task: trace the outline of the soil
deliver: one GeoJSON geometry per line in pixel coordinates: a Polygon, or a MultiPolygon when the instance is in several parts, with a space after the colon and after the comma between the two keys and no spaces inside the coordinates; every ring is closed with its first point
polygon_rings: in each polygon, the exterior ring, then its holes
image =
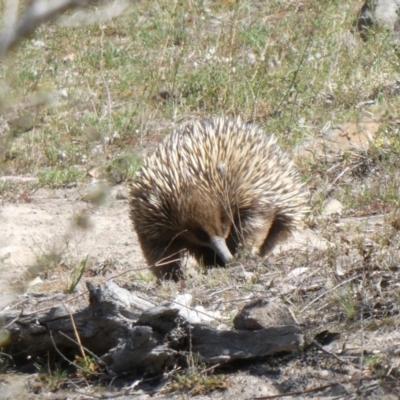
{"type": "Polygon", "coordinates": [[[144,261],[129,219],[128,203],[125,199],[116,200],[118,189],[110,193],[105,206],[93,207],[84,200],[85,192],[77,188],[68,189],[39,189],[33,196],[29,203],[14,203],[4,204],[0,210],[2,229],[0,233],[0,242],[2,247],[23,246],[30,248],[38,255],[47,253],[55,248],[62,249],[67,245],[71,255],[77,258],[85,257],[88,255],[102,261],[117,258],[120,264],[133,267],[144,263],[144,261]],[[75,229],[75,220],[83,215],[87,218],[88,229],[75,229]]]}

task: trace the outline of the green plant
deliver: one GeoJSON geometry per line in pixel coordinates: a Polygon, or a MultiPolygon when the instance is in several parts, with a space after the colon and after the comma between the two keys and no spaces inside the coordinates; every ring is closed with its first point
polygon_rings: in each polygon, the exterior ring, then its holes
{"type": "Polygon", "coordinates": [[[92,356],[85,355],[84,357],[82,356],[76,356],[75,359],[74,364],[76,365],[77,369],[77,374],[80,376],[84,377],[86,379],[90,379],[96,377],[100,371],[98,364],[97,364],[92,356]]]}
{"type": "Polygon", "coordinates": [[[39,171],[38,174],[39,186],[48,186],[54,188],[61,187],[71,183],[74,183],[80,180],[84,177],[86,173],[82,170],[73,166],[69,167],[63,168],[46,168],[39,171]]]}
{"type": "Polygon", "coordinates": [[[50,390],[54,390],[59,389],[60,385],[64,384],[68,377],[68,371],[58,363],[52,365],[50,361],[50,357],[48,357],[47,362],[41,361],[36,362],[34,365],[38,373],[38,378],[43,385],[50,390]]]}
{"type": "Polygon", "coordinates": [[[10,190],[12,186],[12,184],[10,180],[0,180],[0,196],[2,196],[6,194],[6,192],[10,190]]]}
{"type": "Polygon", "coordinates": [[[140,157],[136,153],[131,153],[116,157],[111,161],[107,163],[104,169],[106,175],[111,182],[118,183],[125,181],[128,181],[133,179],[137,171],[140,167],[142,162],[140,157]]]}
{"type": "Polygon", "coordinates": [[[338,297],[338,301],[342,309],[345,313],[348,320],[355,320],[357,316],[358,310],[358,305],[354,298],[352,293],[348,292],[338,297]]]}
{"type": "MultiPolygon", "coordinates": [[[[358,382],[352,395],[352,379],[345,384],[350,396],[363,397],[363,384],[385,396],[397,390],[398,362],[395,354],[389,354],[391,333],[398,328],[399,280],[399,224],[391,223],[399,206],[400,166],[399,91],[396,82],[400,68],[398,48],[387,28],[376,28],[367,33],[368,41],[364,42],[353,28],[360,1],[252,1],[248,0],[186,1],[159,0],[152,3],[140,0],[131,3],[126,12],[112,19],[77,27],[66,27],[51,23],[40,26],[0,64],[0,176],[15,176],[12,181],[0,180],[0,203],[37,201],[31,185],[17,179],[22,175],[38,178],[35,189],[45,187],[56,188],[85,183],[85,172],[99,171],[112,183],[128,183],[141,165],[140,158],[152,150],[158,141],[180,122],[213,114],[236,116],[255,123],[277,136],[280,145],[289,151],[345,122],[371,119],[381,125],[366,152],[347,151],[335,160],[305,161],[299,168],[311,199],[310,228],[316,236],[317,248],[300,248],[268,256],[266,262],[254,261],[243,256],[226,269],[185,269],[185,282],[180,284],[165,282],[157,287],[154,277],[145,270],[146,264],[138,260],[133,269],[144,269],[121,274],[117,282],[152,295],[159,301],[170,300],[184,289],[193,295],[194,303],[219,312],[223,321],[229,323],[242,305],[257,295],[273,301],[282,300],[313,328],[322,325],[331,330],[332,324],[346,335],[346,354],[337,355],[342,361],[360,363],[359,344],[363,337],[364,371],[381,380],[358,382]],[[25,109],[35,117],[32,129],[16,132],[6,126],[25,109]],[[344,206],[342,217],[328,218],[321,215],[326,199],[338,199],[344,206]],[[288,272],[305,266],[308,272],[288,280],[288,272]],[[371,354],[370,344],[381,353],[371,354]],[[351,287],[365,277],[365,284],[351,287]]],[[[54,252],[48,254],[40,237],[33,234],[42,255],[38,261],[40,276],[50,289],[72,293],[83,280],[91,262],[73,255],[70,232],[77,228],[91,229],[87,212],[76,212],[69,231],[61,240],[61,249],[49,243],[54,252]]],[[[196,360],[191,360],[188,370],[171,371],[170,391],[182,391],[188,397],[229,386],[225,376],[211,373],[196,360]]],[[[66,370],[47,361],[37,366],[39,378],[47,388],[56,389],[67,380],[66,370]]],[[[279,367],[280,381],[296,385],[288,377],[298,367],[298,360],[269,357],[267,362],[279,367]]],[[[84,355],[76,360],[79,381],[95,376],[96,368],[92,360],[84,355]]],[[[307,353],[301,363],[316,376],[321,374],[321,355],[307,353]]],[[[109,189],[100,184],[91,196],[89,209],[104,203],[109,189]]],[[[324,380],[335,381],[338,369],[330,362],[326,352],[323,363],[324,380]]],[[[106,265],[96,279],[105,279],[124,268],[119,259],[117,265],[106,265]]],[[[0,356],[0,373],[7,367],[7,356],[0,356]]],[[[0,345],[7,345],[11,336],[0,334],[0,345]]],[[[84,11],[99,13],[89,5],[84,11]]]]}
{"type": "Polygon", "coordinates": [[[188,370],[183,372],[178,372],[172,376],[172,381],[168,388],[164,391],[167,393],[173,392],[186,393],[190,394],[190,396],[203,395],[218,390],[226,390],[229,386],[229,381],[225,375],[221,374],[206,373],[201,371],[198,367],[193,367],[188,370]]]}
{"type": "Polygon", "coordinates": [[[78,265],[73,268],[67,289],[66,288],[66,293],[68,294],[72,294],[82,278],[87,268],[89,257],[90,256],[86,256],[78,265]]]}
{"type": "Polygon", "coordinates": [[[389,367],[388,363],[383,354],[367,354],[364,358],[364,362],[367,367],[372,371],[373,371],[374,375],[378,377],[382,377],[386,376],[389,367]]]}

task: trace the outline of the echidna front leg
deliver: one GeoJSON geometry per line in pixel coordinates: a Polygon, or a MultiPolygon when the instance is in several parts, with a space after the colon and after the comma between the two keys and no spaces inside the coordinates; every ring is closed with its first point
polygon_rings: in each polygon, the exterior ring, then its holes
{"type": "Polygon", "coordinates": [[[262,258],[268,253],[273,250],[273,249],[278,243],[283,241],[291,235],[292,229],[289,221],[288,221],[283,218],[275,217],[271,224],[269,222],[268,233],[263,242],[259,248],[259,254],[262,258]]]}
{"type": "Polygon", "coordinates": [[[286,239],[291,234],[292,228],[291,220],[287,216],[281,215],[272,210],[267,210],[261,213],[254,213],[248,216],[243,222],[243,239],[245,248],[251,250],[253,254],[258,254],[259,256],[264,257],[280,242],[286,239]]]}
{"type": "Polygon", "coordinates": [[[162,279],[178,281],[183,277],[181,267],[181,254],[179,249],[168,247],[169,246],[158,243],[152,246],[150,243],[146,243],[146,247],[142,249],[151,270],[158,280],[164,280],[162,279]]]}
{"type": "Polygon", "coordinates": [[[250,254],[264,256],[265,254],[263,249],[273,221],[272,218],[258,212],[254,212],[249,215],[248,213],[243,219],[243,215],[239,223],[235,225],[235,233],[236,239],[243,249],[252,253],[250,254]]]}
{"type": "Polygon", "coordinates": [[[200,247],[200,246],[190,250],[191,254],[192,253],[196,259],[198,263],[207,268],[207,267],[216,266],[225,266],[225,264],[222,260],[216,253],[215,251],[207,247],[203,246],[200,247]]]}
{"type": "Polygon", "coordinates": [[[180,261],[176,262],[173,262],[165,265],[157,266],[157,265],[150,267],[150,269],[159,281],[160,280],[172,280],[176,282],[177,282],[183,278],[183,274],[181,268],[180,261]]]}

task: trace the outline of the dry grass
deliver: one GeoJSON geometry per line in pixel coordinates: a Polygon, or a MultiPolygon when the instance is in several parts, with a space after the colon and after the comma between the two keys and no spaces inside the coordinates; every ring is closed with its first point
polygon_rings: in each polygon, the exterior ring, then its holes
{"type": "MultiPolygon", "coordinates": [[[[121,16],[112,20],[76,28],[48,24],[43,26],[2,64],[0,74],[3,81],[0,103],[4,111],[3,130],[10,135],[3,135],[3,148],[0,170],[2,174],[32,174],[39,177],[39,185],[58,187],[81,181],[92,168],[101,167],[114,183],[129,180],[139,165],[137,152],[145,152],[177,123],[189,117],[216,114],[239,115],[248,120],[253,120],[278,136],[282,145],[289,149],[307,138],[315,137],[325,126],[372,115],[385,121],[383,135],[391,138],[391,151],[383,155],[379,147],[376,156],[379,166],[392,183],[394,171],[391,167],[398,159],[399,145],[396,120],[398,101],[395,95],[387,98],[383,87],[394,82],[400,63],[387,32],[379,32],[365,45],[358,36],[350,34],[359,2],[342,5],[331,2],[238,2],[172,3],[164,0],[149,8],[146,2],[138,1],[121,16]],[[376,98],[375,106],[359,106],[365,99],[376,98]],[[15,110],[36,102],[40,103],[24,112],[15,110]],[[108,171],[117,165],[117,178],[108,171]],[[14,112],[6,112],[12,106],[14,112]]],[[[377,194],[374,186],[354,193],[351,183],[340,182],[337,194],[342,202],[370,202],[370,192],[377,194]]],[[[385,182],[379,191],[379,199],[393,204],[395,185],[385,182]]],[[[325,176],[329,166],[317,166],[318,170],[304,171],[304,180],[313,174],[325,176]]]]}

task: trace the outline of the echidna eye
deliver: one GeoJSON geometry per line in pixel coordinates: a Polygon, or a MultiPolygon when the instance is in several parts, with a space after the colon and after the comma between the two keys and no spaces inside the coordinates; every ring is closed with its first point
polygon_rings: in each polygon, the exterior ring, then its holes
{"type": "Polygon", "coordinates": [[[229,232],[226,231],[228,231],[228,227],[227,224],[223,223],[221,224],[221,228],[223,235],[225,235],[229,232]]]}
{"type": "Polygon", "coordinates": [[[194,232],[195,235],[198,240],[204,243],[205,242],[209,242],[209,236],[204,230],[200,229],[196,229],[194,232]]]}

